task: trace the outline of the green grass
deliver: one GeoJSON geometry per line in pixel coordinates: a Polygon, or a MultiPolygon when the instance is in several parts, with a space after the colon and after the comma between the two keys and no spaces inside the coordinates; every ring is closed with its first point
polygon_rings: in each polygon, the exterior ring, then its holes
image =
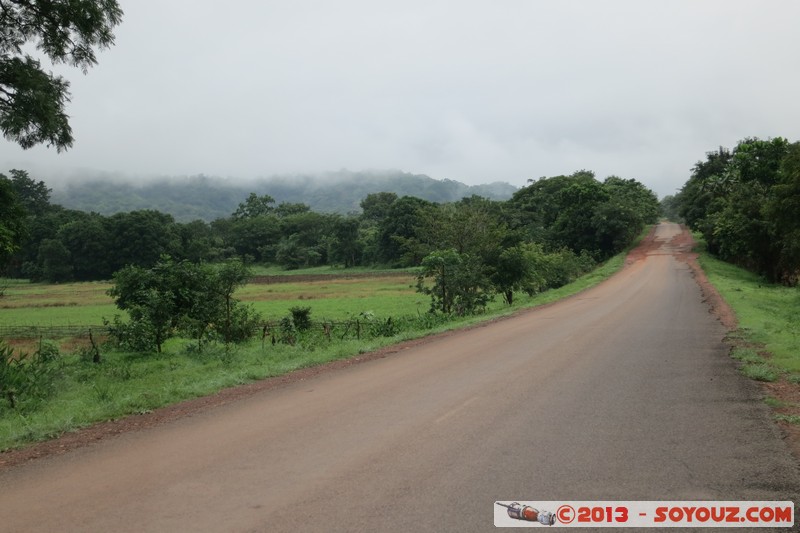
{"type": "Polygon", "coordinates": [[[776,414],[774,416],[775,420],[782,421],[795,425],[800,425],[800,416],[796,415],[776,414]]]}
{"type": "MultiPolygon", "coordinates": [[[[103,350],[102,362],[96,365],[76,352],[58,358],[59,375],[47,399],[20,399],[16,410],[0,397],[0,450],[15,448],[34,441],[48,439],[96,422],[148,411],[186,399],[211,394],[221,389],[287,373],[293,370],[365,353],[403,341],[470,325],[564,298],[598,284],[618,271],[624,263],[624,252],[569,285],[534,296],[518,295],[513,306],[504,305],[499,298],[488,307],[486,313],[424,328],[402,331],[393,336],[359,340],[349,338],[332,342],[302,338],[293,346],[255,340],[227,351],[221,346],[211,346],[201,353],[197,353],[192,342],[182,339],[169,339],[162,354],[138,354],[103,350]]],[[[265,285],[249,284],[236,295],[254,305],[268,318],[287,316],[290,306],[312,306],[312,319],[343,319],[370,310],[378,317],[424,315],[430,306],[428,298],[415,292],[411,276],[265,285]]],[[[98,317],[114,315],[115,309],[106,295],[107,284],[65,284],[56,286],[14,284],[9,295],[1,303],[8,306],[0,311],[0,324],[8,324],[12,318],[21,324],[71,324],[96,322],[98,317]],[[50,307],[24,305],[36,301],[60,302],[75,301],[77,305],[50,307]]]]}
{"type": "Polygon", "coordinates": [[[745,363],[742,368],[743,372],[755,379],[773,378],[766,381],[774,381],[782,372],[791,375],[800,373],[800,289],[767,283],[757,275],[715,258],[704,251],[701,243],[699,262],[711,282],[734,311],[740,327],[730,337],[736,348],[732,354],[745,363]],[[762,347],[769,355],[765,360],[752,346],[762,347]]]}
{"type": "Polygon", "coordinates": [[[37,326],[94,325],[102,324],[102,317],[111,317],[118,312],[111,299],[105,292],[112,286],[106,282],[90,282],[55,284],[29,283],[12,284],[0,300],[0,326],[37,326]]]}
{"type": "Polygon", "coordinates": [[[279,318],[288,314],[289,308],[297,306],[312,308],[312,319],[321,319],[340,320],[359,313],[369,311],[386,316],[415,314],[418,309],[422,312],[427,311],[428,305],[427,297],[416,292],[415,279],[410,275],[406,277],[389,277],[350,279],[337,279],[296,283],[264,284],[250,284],[237,291],[236,296],[245,302],[250,303],[266,318],[279,318]]]}

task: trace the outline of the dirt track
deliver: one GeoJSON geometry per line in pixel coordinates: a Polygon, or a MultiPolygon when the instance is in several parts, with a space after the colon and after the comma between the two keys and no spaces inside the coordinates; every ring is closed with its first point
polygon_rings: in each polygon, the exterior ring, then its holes
{"type": "Polygon", "coordinates": [[[329,372],[317,370],[207,400],[205,409],[189,404],[163,411],[144,427],[0,471],[0,525],[7,531],[491,531],[495,500],[791,499],[800,494],[800,473],[760,397],[758,386],[738,375],[722,341],[726,329],[710,312],[687,264],[678,259],[688,251],[676,225],[660,225],[651,244],[638,251],[620,274],[599,286],[567,300],[482,327],[402,347],[388,357],[375,356],[362,364],[340,364],[329,372]]]}

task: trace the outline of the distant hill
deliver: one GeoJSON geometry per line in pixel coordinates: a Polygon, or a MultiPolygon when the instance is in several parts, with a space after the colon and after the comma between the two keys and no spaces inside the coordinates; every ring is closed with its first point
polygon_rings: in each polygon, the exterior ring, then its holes
{"type": "Polygon", "coordinates": [[[277,202],[306,203],[313,211],[343,213],[360,212],[360,201],[370,193],[393,192],[400,196],[409,195],[440,203],[451,202],[475,195],[497,200],[506,200],[518,189],[507,183],[499,182],[483,185],[469,186],[455,180],[437,180],[426,176],[399,172],[360,172],[340,171],[317,176],[308,175],[282,176],[241,183],[221,178],[201,176],[161,179],[139,184],[116,180],[89,179],[54,188],[50,201],[65,207],[107,215],[141,209],[152,209],[171,214],[179,221],[185,222],[198,219],[208,221],[229,216],[251,192],[271,195],[277,202]]]}

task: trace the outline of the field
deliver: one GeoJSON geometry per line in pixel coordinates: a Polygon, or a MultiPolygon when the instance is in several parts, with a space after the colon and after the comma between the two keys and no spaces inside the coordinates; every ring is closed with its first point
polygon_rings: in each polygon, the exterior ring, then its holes
{"type": "MultiPolygon", "coordinates": [[[[267,320],[280,318],[288,314],[289,308],[296,306],[311,306],[314,317],[338,320],[366,311],[378,312],[383,315],[409,314],[428,310],[427,297],[416,293],[414,276],[382,276],[376,272],[375,277],[353,278],[341,278],[331,275],[330,279],[317,281],[302,281],[299,274],[297,283],[250,283],[236,292],[237,298],[254,306],[267,320]]],[[[44,327],[79,325],[98,325],[120,313],[106,292],[112,285],[106,282],[47,284],[14,283],[6,289],[5,295],[0,301],[0,326],[33,326],[44,327]]]]}

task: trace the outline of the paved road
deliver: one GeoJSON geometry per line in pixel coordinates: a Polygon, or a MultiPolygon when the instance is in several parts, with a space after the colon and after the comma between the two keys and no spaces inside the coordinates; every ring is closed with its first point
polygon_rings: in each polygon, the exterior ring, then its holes
{"type": "Polygon", "coordinates": [[[195,531],[491,531],[495,500],[596,500],[791,499],[800,494],[798,468],[771,422],[754,384],[738,376],[721,340],[725,331],[707,310],[687,267],[672,256],[668,240],[680,230],[674,225],[661,225],[656,233],[663,246],[597,288],[547,308],[417,346],[391,356],[283,386],[149,430],[130,433],[66,454],[0,472],[0,528],[4,531],[195,531]]]}

